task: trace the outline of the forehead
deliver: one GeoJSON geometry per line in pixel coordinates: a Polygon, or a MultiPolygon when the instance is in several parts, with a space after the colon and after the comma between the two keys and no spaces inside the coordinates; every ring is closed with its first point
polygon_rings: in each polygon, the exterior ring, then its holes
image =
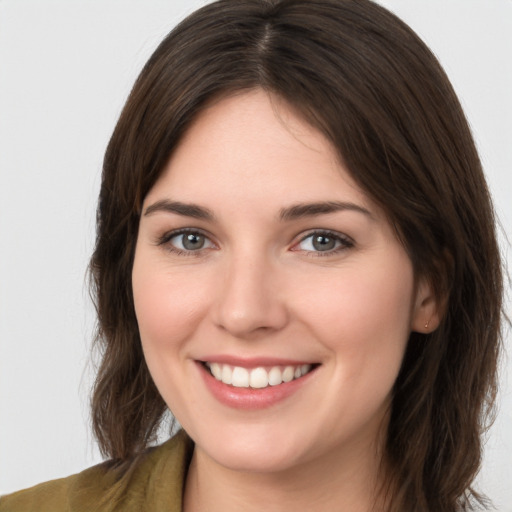
{"type": "Polygon", "coordinates": [[[369,203],[369,199],[355,183],[340,160],[337,151],[322,133],[305,121],[289,103],[275,95],[257,89],[220,98],[210,103],[198,116],[188,129],[170,158],[161,176],[148,195],[154,199],[158,193],[179,193],[196,200],[197,196],[219,194],[232,200],[242,195],[269,199],[272,194],[293,201],[295,193],[300,201],[325,200],[335,192],[347,194],[363,203],[369,203]]]}

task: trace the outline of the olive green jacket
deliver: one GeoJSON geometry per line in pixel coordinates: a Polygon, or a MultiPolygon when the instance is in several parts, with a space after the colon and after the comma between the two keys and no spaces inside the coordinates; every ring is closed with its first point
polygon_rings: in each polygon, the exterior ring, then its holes
{"type": "Polygon", "coordinates": [[[51,481],[0,498],[0,512],[141,512],[145,511],[158,512],[181,512],[184,483],[194,445],[182,430],[166,443],[147,451],[133,467],[119,478],[117,470],[109,469],[107,464],[101,464],[66,478],[51,481]]]}

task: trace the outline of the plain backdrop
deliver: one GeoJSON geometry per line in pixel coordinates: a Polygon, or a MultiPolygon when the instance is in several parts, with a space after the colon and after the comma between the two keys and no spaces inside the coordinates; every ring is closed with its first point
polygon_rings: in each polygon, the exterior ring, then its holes
{"type": "MultiPolygon", "coordinates": [[[[206,1],[192,0],[87,0],[0,0],[0,494],[70,474],[101,461],[89,430],[88,395],[94,368],[90,356],[94,316],[85,281],[87,262],[93,246],[95,210],[103,152],[134,79],[156,45],[179,20],[206,1]]],[[[504,232],[512,233],[512,0],[381,0],[384,4],[410,24],[438,55],[462,100],[479,148],[504,232]]],[[[512,512],[512,365],[510,359],[503,360],[499,415],[488,440],[479,486],[490,495],[500,512],[512,512]]],[[[511,257],[503,236],[503,252],[511,257]]],[[[510,332],[505,343],[510,347],[510,332]]]]}

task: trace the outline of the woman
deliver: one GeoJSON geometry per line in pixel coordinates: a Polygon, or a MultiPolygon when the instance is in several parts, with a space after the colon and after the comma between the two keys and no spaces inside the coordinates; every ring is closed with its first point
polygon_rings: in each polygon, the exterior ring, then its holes
{"type": "Polygon", "coordinates": [[[159,46],[137,80],[106,151],[98,214],[97,246],[91,262],[99,317],[99,340],[105,350],[92,401],[96,437],[110,462],[78,475],[3,498],[0,510],[117,510],[287,509],[299,505],[309,510],[466,511],[480,498],[470,487],[480,464],[482,427],[494,397],[502,297],[501,275],[492,208],[472,138],[456,96],[434,57],[411,30],[385,10],[368,1],[224,1],[208,5],[182,22],[159,46]],[[164,445],[146,451],[168,408],[185,429],[164,445]]]}

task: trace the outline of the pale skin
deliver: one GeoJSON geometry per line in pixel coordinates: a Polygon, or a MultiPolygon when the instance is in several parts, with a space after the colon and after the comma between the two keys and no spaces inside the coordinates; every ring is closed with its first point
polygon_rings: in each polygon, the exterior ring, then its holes
{"type": "Polygon", "coordinates": [[[166,403],[196,444],[184,495],[184,511],[269,511],[302,510],[368,512],[376,502],[378,511],[386,508],[375,493],[383,479],[379,471],[382,442],[388,419],[391,389],[398,373],[410,331],[431,332],[438,324],[437,305],[428,283],[415,276],[410,260],[382,211],[353,181],[326,137],[303,121],[287,103],[259,89],[222,98],[203,111],[188,131],[144,201],[132,275],[135,306],[146,360],[153,378],[166,403]],[[220,402],[205,383],[211,377],[203,363],[227,356],[249,361],[263,358],[311,363],[313,369],[292,394],[260,409],[249,410],[220,402]],[[189,235],[195,244],[183,245],[189,235]]]}

